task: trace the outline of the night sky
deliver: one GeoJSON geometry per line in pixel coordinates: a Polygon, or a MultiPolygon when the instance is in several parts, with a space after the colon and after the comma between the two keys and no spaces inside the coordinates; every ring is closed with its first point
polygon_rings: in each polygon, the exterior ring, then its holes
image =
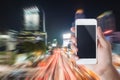
{"type": "Polygon", "coordinates": [[[34,6],[36,5],[37,6],[40,8],[41,6],[44,10],[46,15],[46,27],[48,34],[48,40],[51,41],[52,41],[53,38],[57,38],[60,43],[62,42],[62,34],[70,31],[70,27],[72,26],[72,22],[74,21],[74,15],[75,11],[79,8],[83,8],[85,11],[86,16],[89,18],[96,18],[97,16],[105,11],[112,10],[115,15],[116,21],[117,31],[120,31],[120,3],[115,0],[0,0],[0,31],[3,31],[9,29],[13,29],[19,31],[23,28],[23,8],[34,6]]]}

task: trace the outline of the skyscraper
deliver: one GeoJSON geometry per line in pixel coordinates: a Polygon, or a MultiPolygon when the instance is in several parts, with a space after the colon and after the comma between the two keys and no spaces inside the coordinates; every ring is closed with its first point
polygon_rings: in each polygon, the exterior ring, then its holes
{"type": "Polygon", "coordinates": [[[98,26],[100,26],[101,27],[103,32],[107,35],[108,34],[110,34],[115,31],[116,28],[115,19],[114,15],[112,11],[107,11],[103,13],[97,17],[98,22],[98,26]]]}
{"type": "Polygon", "coordinates": [[[35,6],[36,7],[32,7],[24,9],[24,28],[25,26],[24,30],[29,30],[27,31],[31,30],[34,31],[35,30],[39,30],[40,28],[39,29],[40,25],[39,23],[40,21],[39,9],[35,6]]]}

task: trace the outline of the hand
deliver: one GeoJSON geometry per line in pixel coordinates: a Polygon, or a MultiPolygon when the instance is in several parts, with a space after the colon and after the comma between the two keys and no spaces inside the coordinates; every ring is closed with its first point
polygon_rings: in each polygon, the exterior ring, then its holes
{"type": "MultiPolygon", "coordinates": [[[[115,72],[117,76],[117,74],[112,64],[111,48],[111,47],[110,43],[106,40],[102,32],[100,27],[98,27],[97,30],[98,41],[97,48],[97,64],[86,65],[86,66],[100,76],[103,76],[106,71],[109,72],[109,71],[112,72],[113,71],[114,74],[115,72]],[[112,71],[110,71],[111,69],[112,71]]],[[[72,46],[73,51],[76,53],[77,51],[77,47],[76,46],[77,42],[76,44],[76,39],[74,35],[73,35],[71,39],[73,43],[72,46]]],[[[74,34],[75,31],[75,28],[73,27],[72,26],[71,30],[74,34]]],[[[107,78],[106,80],[108,80],[107,78]]]]}

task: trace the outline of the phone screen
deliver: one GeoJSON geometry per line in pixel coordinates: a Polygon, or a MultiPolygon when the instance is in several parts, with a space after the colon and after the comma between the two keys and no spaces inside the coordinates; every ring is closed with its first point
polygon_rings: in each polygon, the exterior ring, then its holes
{"type": "Polygon", "coordinates": [[[77,25],[77,46],[78,50],[77,54],[79,58],[96,58],[96,25],[77,25]]]}

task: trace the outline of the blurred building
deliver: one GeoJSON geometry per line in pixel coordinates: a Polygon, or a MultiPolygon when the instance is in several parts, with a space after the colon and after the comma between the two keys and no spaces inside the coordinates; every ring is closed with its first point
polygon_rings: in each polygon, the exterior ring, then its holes
{"type": "Polygon", "coordinates": [[[120,43],[120,32],[116,31],[118,32],[114,32],[111,37],[112,37],[112,42],[115,43],[120,43]]]}
{"type": "Polygon", "coordinates": [[[111,36],[112,48],[113,53],[116,53],[120,55],[120,32],[114,32],[111,36]]]}
{"type": "Polygon", "coordinates": [[[14,62],[13,57],[14,54],[11,54],[12,51],[15,50],[17,42],[16,38],[17,40],[16,36],[17,37],[16,35],[19,33],[17,31],[13,30],[9,30],[7,31],[3,34],[0,34],[0,64],[12,64],[14,62]]]}
{"type": "MultiPolygon", "coordinates": [[[[41,16],[43,16],[43,14],[41,15],[40,11],[43,12],[40,10],[35,6],[31,7],[23,9],[23,13],[24,23],[23,22],[24,27],[20,32],[13,30],[4,30],[6,31],[2,34],[1,32],[0,35],[0,64],[2,63],[6,63],[10,61],[10,59],[13,54],[10,53],[13,51],[16,51],[16,45],[21,43],[22,42],[27,41],[36,42],[40,41],[40,40],[45,42],[46,46],[47,44],[47,33],[45,29],[45,24],[44,26],[44,30],[42,29],[43,27],[43,17],[41,20],[41,16]],[[1,55],[2,52],[5,55],[1,55]],[[11,54],[7,54],[8,53],[9,53],[11,54]]],[[[44,25],[45,23],[45,15],[44,17],[44,25]]]]}
{"type": "Polygon", "coordinates": [[[32,7],[24,9],[24,29],[26,30],[30,30],[34,31],[35,30],[39,30],[40,24],[39,26],[40,18],[39,13],[39,9],[35,6],[36,7],[32,7]]]}
{"type": "Polygon", "coordinates": [[[18,32],[14,30],[10,30],[6,31],[6,34],[1,34],[0,37],[0,42],[1,46],[0,44],[0,50],[5,51],[10,51],[14,50],[17,43],[17,36],[18,32]],[[4,48],[4,49],[1,48],[5,47],[4,48]]]}
{"type": "Polygon", "coordinates": [[[66,48],[70,47],[71,37],[71,33],[66,33],[64,34],[63,35],[63,43],[62,47],[68,47],[66,48]]]}
{"type": "Polygon", "coordinates": [[[84,10],[82,9],[78,9],[75,14],[75,19],[81,19],[86,18],[85,13],[84,15],[84,10]]]}
{"type": "Polygon", "coordinates": [[[115,31],[116,27],[115,19],[114,15],[112,11],[107,11],[103,13],[97,17],[98,25],[99,26],[101,27],[103,32],[104,32],[105,35],[109,35],[113,33],[115,31]]]}
{"type": "Polygon", "coordinates": [[[112,46],[112,52],[118,54],[120,54],[120,32],[116,32],[116,24],[114,15],[112,11],[107,11],[103,13],[97,17],[98,22],[98,26],[100,26],[101,27],[106,39],[111,42],[112,46]]]}
{"type": "MultiPolygon", "coordinates": [[[[82,19],[86,18],[85,14],[84,13],[84,9],[80,8],[81,9],[76,10],[75,15],[75,20],[78,19],[82,19]]],[[[72,27],[75,27],[75,22],[73,22],[72,25],[72,27]]]]}
{"type": "Polygon", "coordinates": [[[19,34],[18,31],[13,30],[9,30],[7,33],[9,37],[10,35],[10,37],[6,43],[7,47],[6,46],[7,51],[10,51],[15,50],[17,42],[17,34],[19,34]]]}
{"type": "Polygon", "coordinates": [[[45,38],[46,40],[46,35],[48,35],[44,32],[34,31],[36,32],[29,31],[31,32],[27,31],[23,31],[21,32],[20,32],[17,38],[18,41],[20,42],[29,41],[33,42],[42,41],[46,41],[45,38]]]}
{"type": "Polygon", "coordinates": [[[45,22],[45,19],[44,21],[45,17],[44,16],[44,20],[43,17],[41,20],[41,15],[43,16],[44,13],[40,14],[42,13],[39,13],[43,11],[41,9],[41,11],[37,8],[39,7],[34,6],[32,7],[31,7],[23,9],[24,15],[24,28],[19,34],[17,39],[19,39],[17,40],[21,42],[22,41],[35,41],[35,42],[40,40],[45,41],[46,46],[47,44],[47,31],[46,33],[43,29],[43,27],[46,27],[40,22],[44,22],[43,21],[45,22]]]}

